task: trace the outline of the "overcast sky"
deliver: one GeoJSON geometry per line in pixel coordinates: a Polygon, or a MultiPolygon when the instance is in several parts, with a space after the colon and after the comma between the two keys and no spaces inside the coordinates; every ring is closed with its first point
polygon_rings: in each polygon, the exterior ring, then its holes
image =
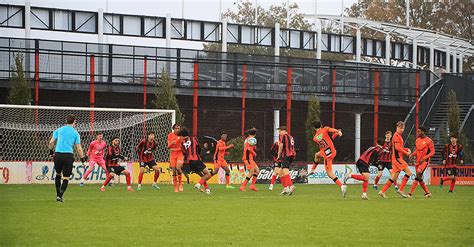
{"type": "MultiPolygon", "coordinates": [[[[229,9],[236,10],[233,0],[128,0],[130,1],[121,0],[30,0],[32,6],[94,11],[98,11],[99,8],[103,8],[105,12],[142,15],[159,16],[165,17],[168,12],[174,18],[181,18],[184,12],[184,18],[191,19],[213,21],[218,21],[220,8],[224,12],[229,9]]],[[[317,13],[328,15],[341,15],[342,5],[347,8],[358,0],[317,0],[317,13]]],[[[93,42],[97,42],[97,35],[67,34],[47,34],[43,31],[32,30],[32,38],[60,39],[69,40],[93,42]]],[[[126,38],[114,36],[106,38],[109,43],[119,43],[156,46],[164,46],[164,40],[160,39],[148,39],[126,38]]],[[[314,14],[314,0],[289,0],[290,3],[298,3],[302,14],[314,14]]],[[[258,0],[258,4],[262,6],[266,9],[273,4],[277,4],[286,2],[286,0],[258,0]]],[[[1,3],[23,5],[25,0],[0,0],[1,3]]],[[[21,32],[10,29],[2,29],[9,32],[6,36],[21,37],[21,32]]],[[[183,47],[183,42],[173,40],[172,46],[183,47]]],[[[195,44],[189,44],[188,41],[186,47],[193,48],[200,48],[195,44]]],[[[254,4],[256,0],[251,0],[254,4]]]]}

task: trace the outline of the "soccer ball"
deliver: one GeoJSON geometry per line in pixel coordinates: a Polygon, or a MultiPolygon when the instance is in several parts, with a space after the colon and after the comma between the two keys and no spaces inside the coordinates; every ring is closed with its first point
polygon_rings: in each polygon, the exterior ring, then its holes
{"type": "Polygon", "coordinates": [[[251,138],[250,138],[246,141],[248,142],[250,146],[254,146],[257,145],[257,139],[253,137],[251,138]]]}

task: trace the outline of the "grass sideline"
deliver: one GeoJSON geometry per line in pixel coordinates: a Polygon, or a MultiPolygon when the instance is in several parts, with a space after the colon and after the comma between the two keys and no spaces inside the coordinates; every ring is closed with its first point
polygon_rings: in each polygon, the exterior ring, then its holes
{"type": "Polygon", "coordinates": [[[131,245],[168,246],[172,245],[185,246],[325,246],[329,245],[346,246],[386,246],[390,245],[431,246],[474,246],[474,218],[471,211],[474,206],[474,187],[456,186],[456,194],[447,194],[447,188],[429,187],[434,197],[427,199],[422,197],[422,190],[418,186],[413,199],[401,199],[392,188],[387,194],[389,199],[378,198],[375,190],[369,188],[369,201],[360,200],[361,185],[351,185],[348,189],[348,198],[342,199],[338,188],[334,185],[298,185],[293,197],[278,196],[281,186],[276,184],[276,191],[268,191],[266,185],[256,185],[262,191],[242,193],[236,189],[229,191],[222,185],[210,185],[214,194],[208,195],[199,192],[187,184],[183,193],[173,193],[171,185],[163,185],[159,191],[146,184],[141,190],[129,193],[124,185],[108,187],[106,192],[99,192],[99,185],[87,185],[83,187],[70,185],[65,195],[65,204],[55,202],[54,185],[0,185],[0,209],[2,222],[0,226],[0,246],[25,245],[57,246],[66,244],[74,246],[118,246],[131,245]]]}

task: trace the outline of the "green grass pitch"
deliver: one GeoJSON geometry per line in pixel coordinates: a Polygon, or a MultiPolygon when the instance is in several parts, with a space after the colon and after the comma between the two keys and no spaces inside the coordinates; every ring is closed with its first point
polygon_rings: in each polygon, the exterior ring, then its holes
{"type": "Polygon", "coordinates": [[[266,185],[258,185],[259,192],[241,192],[236,189],[227,191],[223,185],[210,185],[213,192],[210,196],[199,192],[187,184],[183,193],[173,193],[171,185],[163,185],[159,191],[146,184],[141,191],[127,192],[124,185],[108,187],[106,192],[99,192],[99,185],[87,185],[83,187],[70,185],[65,195],[66,203],[56,203],[54,185],[0,185],[0,210],[1,214],[0,235],[0,246],[24,245],[35,246],[146,246],[304,246],[474,246],[474,240],[474,187],[456,186],[456,194],[447,194],[447,188],[431,187],[433,198],[423,198],[421,188],[417,188],[414,199],[401,199],[391,187],[387,199],[379,198],[375,190],[369,188],[369,201],[360,200],[361,185],[349,185],[348,198],[342,200],[339,189],[334,185],[298,185],[294,196],[277,196],[282,186],[276,185],[276,191],[268,191],[266,185]]]}

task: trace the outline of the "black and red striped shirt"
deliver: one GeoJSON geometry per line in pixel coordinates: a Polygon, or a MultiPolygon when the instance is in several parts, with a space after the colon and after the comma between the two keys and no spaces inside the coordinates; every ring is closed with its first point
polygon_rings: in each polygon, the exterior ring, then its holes
{"type": "Polygon", "coordinates": [[[381,162],[391,162],[391,141],[387,141],[389,142],[384,142],[384,143],[382,147],[382,151],[380,155],[379,160],[381,162]]]}
{"type": "Polygon", "coordinates": [[[454,146],[451,144],[446,144],[444,149],[442,153],[443,160],[445,160],[445,163],[446,167],[452,167],[457,165],[462,159],[462,145],[458,144],[454,146]]]}
{"type": "Polygon", "coordinates": [[[367,149],[367,150],[360,155],[359,160],[364,162],[364,163],[368,165],[376,163],[379,159],[380,155],[383,151],[382,147],[380,146],[374,146],[367,149]]]}
{"type": "Polygon", "coordinates": [[[121,153],[120,147],[115,147],[111,145],[107,148],[106,159],[106,165],[109,166],[116,166],[120,165],[118,163],[120,159],[124,160],[124,157],[121,153]]]}
{"type": "Polygon", "coordinates": [[[155,151],[157,147],[157,143],[154,141],[150,142],[146,140],[148,139],[142,139],[138,145],[137,144],[136,150],[138,154],[139,158],[141,162],[149,162],[153,160],[154,159],[153,152],[154,151],[155,151]]]}
{"type": "Polygon", "coordinates": [[[199,154],[201,150],[200,149],[198,140],[194,137],[191,138],[186,136],[187,137],[183,137],[181,144],[181,148],[184,156],[184,163],[189,163],[189,161],[192,161],[201,160],[201,158],[199,154]]]}
{"type": "Polygon", "coordinates": [[[280,140],[279,140],[283,147],[279,158],[290,157],[294,158],[296,154],[294,148],[294,140],[292,136],[288,134],[285,134],[280,136],[280,140]]]}
{"type": "Polygon", "coordinates": [[[278,152],[279,145],[278,147],[279,142],[278,141],[276,142],[272,145],[270,150],[271,150],[272,161],[275,162],[277,162],[278,152]]]}

